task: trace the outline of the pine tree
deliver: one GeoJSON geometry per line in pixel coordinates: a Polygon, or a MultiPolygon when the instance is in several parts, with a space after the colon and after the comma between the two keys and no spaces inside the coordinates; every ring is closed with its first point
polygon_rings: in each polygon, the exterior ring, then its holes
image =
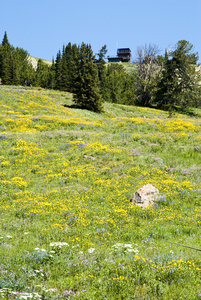
{"type": "Polygon", "coordinates": [[[70,92],[71,90],[72,85],[71,83],[72,79],[71,78],[73,75],[72,63],[73,59],[72,50],[72,46],[70,42],[69,42],[67,46],[65,48],[65,57],[66,67],[65,65],[66,71],[66,90],[70,92]]]}
{"type": "Polygon", "coordinates": [[[78,65],[78,48],[76,44],[73,45],[69,42],[67,46],[65,48],[63,45],[62,60],[62,90],[68,91],[73,93],[74,91],[74,83],[76,82],[78,65]]]}
{"type": "Polygon", "coordinates": [[[12,54],[11,52],[7,52],[7,49],[4,48],[3,51],[2,69],[2,75],[1,73],[2,79],[2,84],[8,85],[12,84],[12,54]]]}
{"type": "Polygon", "coordinates": [[[98,73],[100,84],[100,89],[102,95],[103,93],[103,88],[105,79],[106,71],[106,66],[105,57],[108,50],[107,51],[107,47],[105,44],[101,49],[97,55],[98,57],[99,58],[94,61],[96,62],[98,69],[98,73]]]}
{"type": "Polygon", "coordinates": [[[12,67],[12,84],[17,85],[24,85],[26,80],[32,81],[34,77],[34,70],[30,62],[29,61],[29,57],[28,52],[21,48],[18,48],[17,46],[17,48],[13,50],[12,67]]]}
{"type": "Polygon", "coordinates": [[[62,88],[62,59],[60,49],[59,52],[57,54],[55,65],[55,75],[56,79],[55,81],[56,85],[56,89],[61,90],[62,88]]]}
{"type": "Polygon", "coordinates": [[[69,66],[69,91],[72,93],[76,93],[76,83],[78,79],[79,75],[79,64],[80,66],[79,55],[80,47],[75,44],[73,44],[72,47],[71,52],[72,50],[71,57],[71,58],[69,66]]]}
{"type": "Polygon", "coordinates": [[[49,79],[49,71],[50,67],[45,63],[41,60],[43,59],[39,59],[38,62],[36,73],[36,85],[44,88],[48,88],[49,86],[48,87],[49,79]]]}
{"type": "Polygon", "coordinates": [[[20,71],[20,84],[23,85],[24,85],[26,81],[31,85],[31,84],[34,80],[35,76],[35,71],[31,62],[30,61],[30,57],[27,51],[21,48],[16,48],[16,53],[18,53],[19,59],[19,63],[18,67],[20,71]]]}
{"type": "Polygon", "coordinates": [[[96,65],[94,62],[94,56],[90,45],[86,44],[85,45],[83,41],[79,50],[79,60],[78,75],[76,81],[75,87],[75,91],[76,95],[74,97],[74,102],[78,107],[94,111],[95,112],[101,112],[103,108],[102,103],[103,101],[101,97],[99,87],[98,70],[96,65]]]}
{"type": "Polygon", "coordinates": [[[106,74],[104,80],[104,84],[102,89],[103,93],[104,100],[108,102],[117,103],[121,103],[123,94],[124,87],[124,83],[126,79],[126,73],[124,68],[121,64],[112,63],[107,66],[106,74]]]}
{"type": "Polygon", "coordinates": [[[21,48],[15,48],[11,45],[10,44],[8,40],[7,34],[5,31],[4,37],[2,43],[2,45],[0,45],[0,78],[2,79],[2,83],[5,84],[23,85],[27,79],[32,80],[34,77],[34,70],[30,62],[29,61],[29,57],[28,52],[21,48]]]}
{"type": "Polygon", "coordinates": [[[197,104],[199,96],[198,89],[199,91],[199,80],[198,72],[196,72],[196,63],[198,59],[198,55],[196,53],[192,53],[193,45],[186,41],[182,40],[177,43],[175,50],[169,53],[165,52],[164,67],[162,74],[162,77],[157,86],[154,99],[154,103],[156,103],[159,108],[163,108],[171,110],[176,108],[185,109],[193,105],[197,104]]]}
{"type": "Polygon", "coordinates": [[[161,80],[158,82],[155,94],[154,100],[152,100],[152,101],[157,103],[157,107],[160,108],[167,108],[172,106],[175,101],[172,91],[174,89],[174,85],[175,83],[172,76],[174,72],[174,65],[169,59],[169,57],[167,52],[166,50],[163,64],[163,68],[161,80]]]}
{"type": "Polygon", "coordinates": [[[5,31],[4,37],[2,43],[2,50],[1,67],[1,72],[2,84],[12,84],[12,52],[13,48],[10,44],[8,40],[7,34],[5,31]]]}
{"type": "Polygon", "coordinates": [[[56,88],[56,70],[54,58],[52,58],[52,64],[50,68],[49,76],[48,85],[49,88],[54,89],[56,88]]]}
{"type": "Polygon", "coordinates": [[[66,51],[66,47],[63,45],[62,55],[61,62],[61,67],[62,71],[61,78],[61,85],[60,89],[64,91],[68,91],[69,86],[68,81],[68,67],[66,51]]]}
{"type": "Polygon", "coordinates": [[[20,59],[18,51],[14,52],[12,63],[12,84],[15,85],[20,85],[21,83],[21,59],[20,59]]]}
{"type": "Polygon", "coordinates": [[[0,85],[1,83],[2,79],[1,81],[2,75],[2,69],[3,55],[3,47],[0,43],[0,85]]]}
{"type": "Polygon", "coordinates": [[[124,67],[120,64],[116,63],[112,63],[107,66],[104,78],[102,90],[102,97],[103,95],[105,101],[110,102],[124,104],[129,105],[133,105],[135,104],[136,96],[136,79],[134,75],[130,75],[126,72],[124,67]]]}
{"type": "Polygon", "coordinates": [[[5,32],[2,42],[2,46],[9,46],[11,49],[11,46],[8,40],[7,33],[8,32],[5,32]]]}

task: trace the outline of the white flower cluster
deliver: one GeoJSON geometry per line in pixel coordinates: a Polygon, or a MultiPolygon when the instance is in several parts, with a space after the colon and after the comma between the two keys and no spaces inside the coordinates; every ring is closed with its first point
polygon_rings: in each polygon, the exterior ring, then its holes
{"type": "Polygon", "coordinates": [[[90,254],[94,252],[95,250],[95,248],[91,248],[89,249],[88,250],[88,251],[90,254]]]}
{"type": "Polygon", "coordinates": [[[46,251],[48,250],[37,248],[33,249],[36,251],[48,252],[46,251]]]}
{"type": "Polygon", "coordinates": [[[9,235],[8,235],[4,237],[0,236],[0,239],[5,239],[3,238],[11,239],[13,237],[9,235]]]}
{"type": "Polygon", "coordinates": [[[19,299],[40,299],[43,297],[37,293],[24,293],[20,295],[19,294],[19,299]]]}
{"type": "Polygon", "coordinates": [[[55,253],[55,251],[48,251],[45,249],[35,248],[34,250],[40,253],[40,255],[42,251],[44,254],[45,255],[49,256],[49,258],[52,258],[54,256],[50,255],[55,253]]]}
{"type": "Polygon", "coordinates": [[[132,253],[132,252],[136,254],[140,253],[138,252],[140,251],[136,248],[137,246],[135,243],[135,247],[134,249],[132,244],[116,243],[116,244],[111,247],[116,251],[121,251],[127,253],[132,253]]]}
{"type": "Polygon", "coordinates": [[[43,297],[37,293],[17,292],[11,291],[11,290],[7,288],[2,288],[4,289],[0,289],[0,295],[3,295],[8,293],[14,296],[15,296],[19,297],[16,299],[31,299],[35,300],[40,299],[43,297]]]}
{"type": "Polygon", "coordinates": [[[54,242],[50,243],[51,248],[52,247],[56,247],[69,246],[69,244],[65,242],[54,242]]]}
{"type": "Polygon", "coordinates": [[[54,242],[50,243],[50,245],[51,246],[53,250],[51,251],[50,252],[50,253],[54,253],[59,254],[61,252],[61,248],[64,246],[69,246],[69,244],[65,242],[54,242]]]}

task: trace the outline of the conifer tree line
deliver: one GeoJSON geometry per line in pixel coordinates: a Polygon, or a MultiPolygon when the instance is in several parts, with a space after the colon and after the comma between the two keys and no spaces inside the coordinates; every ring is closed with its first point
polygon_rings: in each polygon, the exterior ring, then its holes
{"type": "Polygon", "coordinates": [[[137,48],[137,56],[133,64],[132,72],[127,72],[124,63],[114,63],[106,64],[105,59],[107,51],[106,44],[102,47],[97,55],[94,55],[92,50],[91,45],[83,43],[79,45],[69,43],[59,50],[51,66],[39,59],[35,70],[30,61],[28,52],[20,48],[15,48],[10,44],[6,32],[0,48],[0,79],[2,84],[9,85],[32,85],[50,89],[54,89],[73,93],[74,104],[78,107],[88,109],[100,113],[103,109],[103,101],[122,104],[146,106],[169,110],[180,109],[184,109],[194,106],[198,107],[201,105],[200,72],[197,65],[198,59],[198,54],[193,52],[193,45],[184,40],[178,42],[173,50],[169,51],[165,51],[165,55],[161,56],[156,45],[146,45],[137,48]]]}
{"type": "Polygon", "coordinates": [[[33,77],[34,71],[33,67],[31,65],[28,60],[28,55],[27,51],[26,51],[21,48],[15,48],[10,44],[8,40],[7,34],[6,31],[1,45],[0,46],[0,75],[1,83],[7,85],[24,85],[25,81],[26,80],[31,77],[33,77]]]}

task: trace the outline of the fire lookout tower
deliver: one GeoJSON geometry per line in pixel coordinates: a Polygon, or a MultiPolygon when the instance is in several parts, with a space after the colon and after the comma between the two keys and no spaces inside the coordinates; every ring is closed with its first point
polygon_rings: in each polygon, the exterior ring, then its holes
{"type": "Polygon", "coordinates": [[[108,57],[108,62],[130,62],[131,58],[131,52],[130,48],[120,48],[118,49],[117,50],[117,56],[113,57],[109,57],[108,55],[107,59],[108,57]]]}

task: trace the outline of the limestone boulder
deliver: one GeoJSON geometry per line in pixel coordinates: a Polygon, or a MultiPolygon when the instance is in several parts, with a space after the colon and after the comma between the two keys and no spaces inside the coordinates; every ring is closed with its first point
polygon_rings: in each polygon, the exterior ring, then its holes
{"type": "Polygon", "coordinates": [[[159,196],[159,190],[156,188],[151,184],[146,184],[148,185],[145,185],[140,188],[134,193],[132,197],[131,202],[138,206],[143,207],[147,207],[151,205],[156,201],[158,196],[159,196]]]}

